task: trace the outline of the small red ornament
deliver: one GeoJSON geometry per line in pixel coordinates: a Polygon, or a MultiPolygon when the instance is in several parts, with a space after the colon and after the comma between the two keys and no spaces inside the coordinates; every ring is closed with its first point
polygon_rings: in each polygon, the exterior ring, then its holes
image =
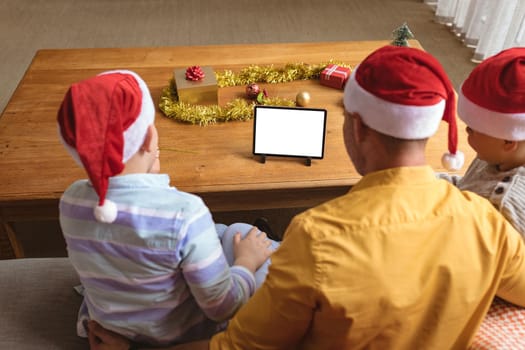
{"type": "Polygon", "coordinates": [[[246,86],[246,95],[251,99],[255,99],[259,93],[260,92],[260,88],[258,84],[254,83],[251,83],[246,86]]]}
{"type": "Polygon", "coordinates": [[[205,76],[205,74],[201,68],[200,66],[191,66],[186,69],[186,71],[185,76],[187,80],[196,81],[202,80],[205,76]]]}

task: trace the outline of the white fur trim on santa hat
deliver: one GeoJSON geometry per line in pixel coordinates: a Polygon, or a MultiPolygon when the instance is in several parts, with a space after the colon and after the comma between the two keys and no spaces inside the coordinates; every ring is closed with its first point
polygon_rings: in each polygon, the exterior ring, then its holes
{"type": "Polygon", "coordinates": [[[115,221],[117,217],[118,211],[117,205],[113,202],[105,198],[103,205],[99,205],[95,206],[94,211],[94,215],[97,221],[104,223],[111,223],[115,221]]]}
{"type": "Polygon", "coordinates": [[[142,92],[142,101],[141,110],[135,122],[129,126],[127,130],[125,130],[124,135],[123,163],[125,163],[139,150],[143,143],[146,135],[147,128],[153,124],[155,116],[155,107],[149,90],[146,83],[144,82],[142,78],[132,71],[126,70],[115,70],[111,71],[105,71],[99,75],[115,73],[128,74],[133,76],[137,82],[142,92]]]}
{"type": "MultiPolygon", "coordinates": [[[[100,73],[100,75],[114,73],[129,74],[133,76],[136,80],[142,93],[141,110],[135,122],[124,131],[124,140],[123,163],[125,163],[139,150],[143,143],[146,135],[147,128],[154,123],[155,115],[155,107],[149,90],[145,82],[134,72],[126,70],[116,70],[100,73]]],[[[59,125],[57,123],[59,139],[75,161],[81,167],[84,167],[76,150],[64,141],[59,125]]]]}
{"type": "Polygon", "coordinates": [[[458,104],[458,112],[459,116],[465,123],[469,127],[478,132],[500,139],[512,141],[520,141],[525,140],[525,113],[503,113],[487,109],[476,104],[467,98],[460,89],[458,104]]]}
{"type": "Polygon", "coordinates": [[[441,100],[438,104],[427,106],[422,106],[404,105],[390,102],[382,99],[370,93],[361,87],[355,79],[356,68],[352,73],[345,87],[344,98],[344,106],[347,111],[352,113],[355,112],[359,113],[365,124],[375,130],[384,134],[406,140],[424,139],[433,135],[437,131],[445,109],[445,100],[441,100]]]}

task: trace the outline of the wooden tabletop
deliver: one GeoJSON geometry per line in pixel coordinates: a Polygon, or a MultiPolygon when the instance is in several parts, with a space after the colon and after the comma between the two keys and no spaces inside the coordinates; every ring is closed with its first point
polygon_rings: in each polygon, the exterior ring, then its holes
{"type": "MultiPolygon", "coordinates": [[[[149,86],[157,105],[162,89],[168,85],[174,69],[193,65],[212,66],[217,72],[226,69],[239,70],[250,65],[281,65],[300,62],[319,64],[333,59],[355,66],[373,50],[389,41],[368,41],[364,42],[338,42],[177,47],[39,50],[0,118],[0,207],[5,217],[13,206],[26,208],[55,205],[62,192],[75,180],[86,177],[81,169],[76,166],[57,138],[56,113],[65,92],[72,83],[110,69],[130,69],[141,75],[149,86]]],[[[160,137],[162,171],[170,175],[172,185],[182,190],[201,195],[213,211],[237,210],[310,206],[346,192],[360,177],[354,170],[344,148],[341,129],[343,121],[342,91],[320,85],[318,81],[298,81],[290,83],[264,86],[270,95],[293,99],[298,91],[308,91],[312,98],[310,107],[328,109],[325,157],[321,160],[313,160],[311,166],[305,166],[303,159],[270,157],[263,165],[252,154],[253,121],[231,122],[206,126],[189,125],[169,120],[158,110],[156,122],[160,137]]],[[[430,140],[427,153],[430,164],[438,171],[442,171],[440,159],[447,146],[447,125],[443,122],[438,135],[430,140]]],[[[244,95],[244,86],[219,89],[219,105],[244,95]]],[[[459,133],[459,148],[467,154],[466,165],[473,157],[460,122],[459,133]]],[[[411,46],[420,47],[418,41],[411,41],[411,46]]],[[[22,215],[20,209],[11,216],[22,215]]]]}

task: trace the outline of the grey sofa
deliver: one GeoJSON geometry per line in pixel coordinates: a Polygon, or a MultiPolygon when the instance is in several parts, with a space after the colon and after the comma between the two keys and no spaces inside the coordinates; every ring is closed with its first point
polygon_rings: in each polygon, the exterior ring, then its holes
{"type": "Polygon", "coordinates": [[[89,349],[87,340],[77,337],[76,332],[76,322],[77,314],[82,298],[74,291],[73,287],[79,284],[79,280],[67,258],[40,258],[31,259],[0,260],[0,349],[27,350],[37,349],[41,350],[54,349],[74,350],[79,349],[89,349]]]}

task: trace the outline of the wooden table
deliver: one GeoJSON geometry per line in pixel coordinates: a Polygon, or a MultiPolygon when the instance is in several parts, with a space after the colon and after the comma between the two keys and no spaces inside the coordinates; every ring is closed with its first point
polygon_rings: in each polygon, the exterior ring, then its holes
{"type": "MultiPolygon", "coordinates": [[[[42,50],[38,51],[0,118],[0,243],[1,257],[11,254],[22,258],[24,249],[17,242],[12,223],[30,220],[56,220],[58,216],[58,201],[62,192],[76,179],[85,178],[83,171],[76,166],[57,138],[56,113],[65,92],[72,83],[110,69],[130,69],[142,76],[151,89],[154,100],[158,102],[162,89],[168,85],[174,68],[194,65],[211,66],[217,71],[226,69],[239,70],[250,65],[280,65],[302,62],[316,64],[334,60],[356,65],[372,51],[389,41],[368,41],[364,42],[339,42],[140,48],[42,50]]],[[[307,90],[312,95],[311,107],[327,108],[328,112],[325,159],[313,160],[311,166],[305,166],[303,161],[295,158],[269,158],[264,165],[252,156],[252,142],[253,122],[232,122],[204,127],[179,123],[165,117],[158,110],[156,122],[160,134],[161,164],[162,170],[170,175],[172,184],[182,190],[201,195],[212,211],[225,211],[312,206],[344,193],[360,178],[351,164],[344,148],[341,129],[343,121],[342,106],[342,91],[320,85],[318,81],[298,81],[290,83],[264,86],[270,95],[293,99],[298,91],[307,90]]],[[[428,147],[428,159],[437,171],[441,171],[440,157],[446,149],[447,124],[442,123],[438,136],[431,140],[428,147]]],[[[223,104],[244,94],[244,87],[219,88],[219,103],[223,104]]],[[[467,153],[467,162],[473,157],[460,127],[460,148],[467,153]]],[[[411,41],[411,46],[420,47],[418,41],[411,41]]]]}

